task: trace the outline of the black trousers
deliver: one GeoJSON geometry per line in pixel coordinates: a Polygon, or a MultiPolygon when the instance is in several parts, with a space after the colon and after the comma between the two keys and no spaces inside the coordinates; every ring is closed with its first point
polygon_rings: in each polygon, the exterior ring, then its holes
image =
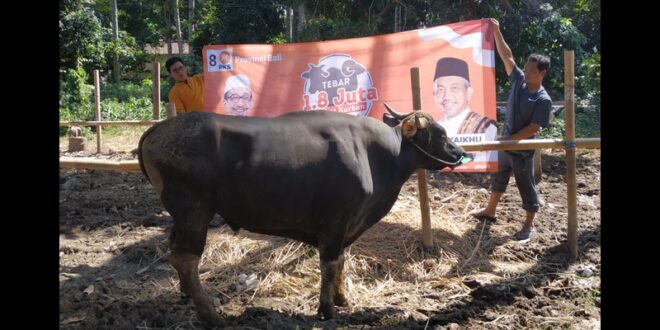
{"type": "Polygon", "coordinates": [[[529,151],[498,151],[498,172],[492,174],[491,185],[491,191],[504,193],[510,180],[511,173],[513,172],[522,201],[522,208],[530,212],[538,212],[540,205],[539,206],[538,194],[534,177],[534,173],[533,150],[529,151]]]}

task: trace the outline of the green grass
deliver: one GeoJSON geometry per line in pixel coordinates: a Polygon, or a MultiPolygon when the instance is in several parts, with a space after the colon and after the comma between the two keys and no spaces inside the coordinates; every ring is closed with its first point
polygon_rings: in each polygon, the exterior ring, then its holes
{"type": "Polygon", "coordinates": [[[596,301],[601,298],[600,288],[593,288],[583,293],[585,294],[577,299],[581,302],[582,302],[582,305],[586,307],[598,307],[598,305],[596,301]]]}

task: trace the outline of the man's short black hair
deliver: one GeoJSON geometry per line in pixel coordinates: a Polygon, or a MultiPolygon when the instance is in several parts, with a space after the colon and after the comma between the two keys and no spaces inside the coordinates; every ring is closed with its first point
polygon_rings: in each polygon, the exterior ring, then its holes
{"type": "Polygon", "coordinates": [[[170,73],[170,67],[176,63],[179,62],[181,62],[184,66],[185,64],[181,58],[176,56],[168,59],[165,64],[166,66],[167,72],[170,73]]]}
{"type": "Polygon", "coordinates": [[[537,63],[537,68],[539,71],[548,70],[550,66],[550,58],[547,56],[541,54],[533,53],[535,54],[531,54],[528,58],[528,61],[531,61],[537,63]]]}

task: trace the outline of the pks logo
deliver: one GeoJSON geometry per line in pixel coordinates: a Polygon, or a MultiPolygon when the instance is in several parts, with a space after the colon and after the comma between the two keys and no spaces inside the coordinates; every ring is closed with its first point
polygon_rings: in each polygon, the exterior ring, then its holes
{"type": "Polygon", "coordinates": [[[219,50],[208,50],[208,60],[209,72],[226,71],[233,71],[233,58],[231,49],[223,49],[219,50]]]}
{"type": "Polygon", "coordinates": [[[305,81],[303,98],[304,104],[303,110],[325,110],[350,113],[356,115],[367,116],[373,104],[373,101],[378,99],[378,91],[374,86],[369,72],[349,55],[345,54],[332,54],[322,58],[317,65],[309,63],[309,71],[302,72],[301,76],[305,81]]]}

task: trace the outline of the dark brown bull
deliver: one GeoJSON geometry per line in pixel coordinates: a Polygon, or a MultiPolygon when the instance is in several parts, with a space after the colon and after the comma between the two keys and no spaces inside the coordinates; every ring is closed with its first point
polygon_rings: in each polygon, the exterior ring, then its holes
{"type": "Polygon", "coordinates": [[[220,214],[231,228],[291,238],[319,248],[322,279],[318,312],[325,319],[335,317],[335,306],[348,306],[344,288],[344,249],[352,243],[366,230],[386,215],[396,200],[403,184],[416,169],[436,170],[458,166],[465,155],[463,149],[448,141],[445,130],[427,114],[418,112],[402,115],[385,106],[391,114],[384,114],[384,123],[369,117],[359,117],[328,111],[295,112],[271,119],[227,116],[201,112],[189,113],[163,121],[144,132],[139,144],[139,160],[142,171],[154,187],[164,206],[174,219],[174,226],[170,236],[171,250],[170,262],[179,274],[182,291],[191,296],[201,320],[208,325],[218,325],[222,322],[199,281],[198,266],[205,245],[208,225],[215,213],[220,214]]]}

